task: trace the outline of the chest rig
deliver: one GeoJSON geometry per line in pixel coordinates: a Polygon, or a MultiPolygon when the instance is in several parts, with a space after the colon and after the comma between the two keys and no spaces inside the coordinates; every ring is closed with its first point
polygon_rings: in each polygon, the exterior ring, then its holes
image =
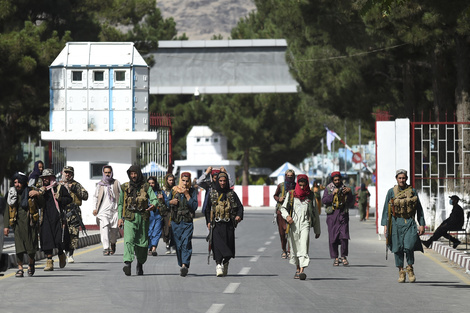
{"type": "Polygon", "coordinates": [[[410,186],[404,190],[399,189],[398,185],[395,185],[393,189],[395,196],[391,200],[394,210],[394,216],[406,218],[413,218],[416,212],[416,206],[418,199],[416,194],[410,186]]]}
{"type": "Polygon", "coordinates": [[[128,183],[125,183],[122,188],[124,195],[124,202],[123,211],[122,215],[124,219],[131,221],[134,220],[135,213],[139,213],[142,214],[144,219],[149,219],[150,213],[146,210],[148,207],[148,202],[149,198],[147,192],[149,188],[149,183],[144,183],[138,191],[136,196],[134,197],[130,195],[130,188],[128,183]]]}
{"type": "Polygon", "coordinates": [[[216,190],[212,189],[210,194],[210,198],[212,207],[213,215],[213,220],[216,222],[228,222],[236,217],[237,207],[235,200],[234,195],[232,190],[226,193],[226,200],[221,200],[223,194],[219,195],[216,190]]]}
{"type": "MultiPolygon", "coordinates": [[[[178,199],[178,205],[170,205],[171,216],[171,220],[178,224],[182,221],[189,223],[193,221],[194,216],[194,212],[190,209],[188,205],[188,201],[185,196],[186,195],[176,192],[171,191],[173,196],[172,199],[178,199]]],[[[194,188],[190,188],[189,193],[192,194],[194,188]]]]}

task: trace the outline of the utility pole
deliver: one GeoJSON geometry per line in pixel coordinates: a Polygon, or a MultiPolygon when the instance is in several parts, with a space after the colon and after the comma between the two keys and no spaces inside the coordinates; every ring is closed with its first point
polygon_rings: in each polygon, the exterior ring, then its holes
{"type": "MultiPolygon", "coordinates": [[[[361,142],[361,121],[359,120],[358,130],[359,140],[359,152],[361,156],[362,159],[363,157],[363,152],[361,142]]],[[[360,183],[362,183],[362,163],[358,163],[360,164],[360,176],[359,174],[360,179],[360,183]]]]}
{"type": "MultiPolygon", "coordinates": [[[[344,172],[346,176],[347,168],[347,150],[348,149],[344,148],[344,172]]],[[[344,133],[345,133],[344,137],[345,147],[347,144],[347,133],[346,124],[346,120],[345,118],[344,127],[344,133]]]]}

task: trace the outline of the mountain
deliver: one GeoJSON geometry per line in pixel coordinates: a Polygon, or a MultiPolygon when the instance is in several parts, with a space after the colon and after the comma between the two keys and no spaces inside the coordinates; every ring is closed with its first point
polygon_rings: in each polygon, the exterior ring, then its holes
{"type": "Polygon", "coordinates": [[[210,40],[213,35],[222,35],[224,40],[229,38],[231,29],[235,27],[240,18],[247,16],[250,12],[256,9],[253,0],[157,0],[157,6],[161,11],[164,18],[173,17],[176,22],[176,27],[178,31],[178,35],[186,34],[190,40],[210,40]]]}

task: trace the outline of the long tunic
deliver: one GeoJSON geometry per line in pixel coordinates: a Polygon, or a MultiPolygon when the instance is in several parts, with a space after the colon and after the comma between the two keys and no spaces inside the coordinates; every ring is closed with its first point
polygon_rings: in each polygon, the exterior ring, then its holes
{"type": "MultiPolygon", "coordinates": [[[[120,194],[119,189],[114,187],[109,189],[105,186],[97,185],[93,199],[94,199],[94,203],[93,207],[97,209],[98,211],[96,218],[97,224],[102,228],[109,226],[111,228],[117,228],[118,222],[118,202],[120,194]],[[111,193],[112,198],[116,201],[111,201],[109,193],[111,193]],[[119,191],[116,195],[114,190],[119,191]],[[100,197],[100,192],[102,194],[100,197]]],[[[115,179],[115,183],[119,186],[119,182],[115,179]]]]}
{"type": "MultiPolygon", "coordinates": [[[[67,250],[70,242],[70,238],[68,230],[68,227],[62,227],[65,222],[65,211],[68,204],[72,202],[72,198],[65,187],[59,187],[59,196],[57,200],[59,207],[59,212],[56,206],[51,190],[47,190],[42,196],[44,200],[42,225],[41,223],[40,236],[41,249],[45,251],[57,248],[60,250],[67,250]]],[[[57,186],[52,188],[54,188],[54,192],[57,193],[57,186]]]]}
{"type": "MultiPolygon", "coordinates": [[[[149,239],[149,247],[148,245],[149,251],[153,246],[157,247],[159,241],[162,234],[162,217],[159,212],[158,208],[155,210],[150,212],[149,223],[149,233],[148,231],[149,239]]],[[[156,197],[158,194],[158,192],[155,192],[156,197]]]]}
{"type": "MultiPolygon", "coordinates": [[[[402,253],[405,251],[423,251],[423,249],[419,239],[417,226],[415,218],[407,219],[399,217],[392,217],[392,231],[391,242],[389,242],[389,248],[394,253],[402,253]]],[[[388,219],[388,204],[391,198],[395,197],[393,187],[387,193],[383,210],[381,222],[381,226],[386,226],[388,219]]],[[[425,226],[425,223],[423,211],[419,198],[416,204],[416,215],[419,225],[425,226]]],[[[413,191],[416,195],[416,191],[413,187],[413,191]]]]}
{"type": "MultiPolygon", "coordinates": [[[[21,207],[19,204],[23,196],[19,194],[15,204],[14,204],[17,208],[17,219],[14,228],[15,249],[17,254],[26,253],[29,255],[35,254],[38,249],[38,227],[37,223],[30,226],[30,220],[29,207],[25,208],[21,207]]],[[[7,226],[10,218],[9,209],[6,209],[4,219],[6,227],[7,226]]],[[[29,187],[22,191],[24,192],[29,192],[29,187]]]]}
{"type": "MultiPolygon", "coordinates": [[[[211,246],[213,253],[213,259],[220,263],[223,259],[227,260],[231,258],[235,258],[235,221],[230,218],[230,220],[226,222],[221,221],[217,222],[214,221],[212,231],[212,239],[211,246]]],[[[243,218],[244,208],[239,198],[235,192],[233,192],[233,197],[235,202],[237,206],[235,216],[239,216],[242,221],[243,218]]],[[[206,223],[210,223],[210,214],[212,210],[216,210],[212,206],[212,201],[209,199],[205,213],[206,223]]],[[[229,201],[228,199],[225,201],[229,201]]]]}
{"type": "Polygon", "coordinates": [[[294,198],[292,212],[291,214],[287,211],[290,195],[285,198],[280,210],[283,218],[285,219],[290,215],[293,220],[289,227],[288,239],[291,249],[290,263],[303,268],[308,267],[310,259],[309,254],[309,237],[310,227],[314,227],[314,232],[317,236],[321,233],[320,222],[318,211],[315,207],[316,205],[314,198],[307,198],[302,201],[298,198],[294,198]]]}

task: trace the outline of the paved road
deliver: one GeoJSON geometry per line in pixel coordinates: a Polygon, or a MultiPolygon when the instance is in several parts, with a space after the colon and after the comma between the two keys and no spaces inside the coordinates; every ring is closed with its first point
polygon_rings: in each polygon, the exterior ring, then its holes
{"type": "Polygon", "coordinates": [[[193,240],[193,256],[189,274],[186,278],[180,277],[175,255],[165,255],[163,245],[158,247],[159,256],[149,258],[144,267],[145,276],[135,276],[135,263],[132,269],[132,277],[126,277],[122,271],[122,238],[118,243],[116,256],[103,257],[100,244],[76,251],[76,262],[53,272],[43,272],[44,261],[38,262],[38,269],[34,277],[15,278],[13,268],[7,271],[0,281],[3,290],[0,294],[1,312],[117,312],[297,312],[301,311],[318,312],[395,312],[399,311],[442,312],[468,312],[470,280],[468,275],[448,265],[445,259],[430,250],[416,255],[415,271],[418,281],[414,284],[397,284],[398,274],[391,255],[385,260],[384,242],[377,240],[374,221],[360,223],[351,213],[350,267],[333,267],[329,258],[325,217],[321,214],[322,236],[316,240],[311,235],[310,250],[311,262],[307,272],[307,281],[293,280],[295,268],[280,257],[280,246],[276,229],[272,221],[272,209],[247,208],[244,220],[237,229],[237,258],[231,261],[228,277],[215,277],[215,265],[213,261],[207,266],[206,230],[202,219],[195,220],[195,236],[193,240]]]}

